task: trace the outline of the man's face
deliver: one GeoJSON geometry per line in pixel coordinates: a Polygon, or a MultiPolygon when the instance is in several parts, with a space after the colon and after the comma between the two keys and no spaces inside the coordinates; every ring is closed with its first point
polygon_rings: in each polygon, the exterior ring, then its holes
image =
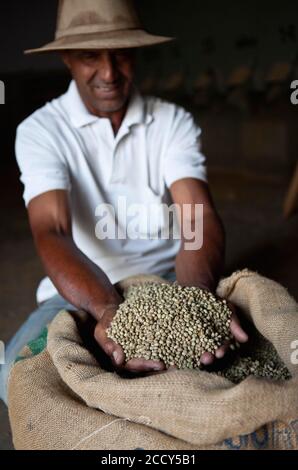
{"type": "Polygon", "coordinates": [[[126,105],[131,92],[134,76],[135,53],[133,49],[116,49],[114,50],[88,50],[66,51],[62,56],[65,63],[70,70],[73,77],[77,85],[81,96],[88,109],[94,114],[99,114],[114,113],[123,109],[126,105]]]}

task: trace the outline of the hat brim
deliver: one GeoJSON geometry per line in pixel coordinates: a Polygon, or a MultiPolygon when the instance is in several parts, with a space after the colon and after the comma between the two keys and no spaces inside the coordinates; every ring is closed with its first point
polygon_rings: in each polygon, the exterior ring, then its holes
{"type": "Polygon", "coordinates": [[[154,35],[140,29],[134,29],[130,30],[125,30],[101,33],[83,34],[62,37],[39,48],[26,50],[23,52],[26,54],[30,54],[48,52],[56,52],[64,50],[81,50],[104,49],[135,48],[155,45],[168,42],[174,40],[174,38],[154,35]]]}

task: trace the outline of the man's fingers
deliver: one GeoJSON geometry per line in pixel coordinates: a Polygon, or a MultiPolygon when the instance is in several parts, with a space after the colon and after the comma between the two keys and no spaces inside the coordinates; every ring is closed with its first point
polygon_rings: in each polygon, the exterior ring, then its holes
{"type": "Polygon", "coordinates": [[[124,362],[124,353],[122,347],[120,346],[111,339],[107,337],[106,329],[102,325],[98,324],[95,329],[95,339],[99,345],[103,350],[111,359],[114,365],[120,367],[124,362]]]}
{"type": "Polygon", "coordinates": [[[214,355],[208,352],[204,352],[206,353],[203,353],[200,359],[200,362],[204,365],[211,365],[214,361],[214,355]]]}
{"type": "Polygon", "coordinates": [[[140,358],[135,358],[130,360],[125,364],[124,369],[136,373],[152,371],[160,371],[165,370],[165,365],[163,362],[159,361],[147,360],[140,358]]]}
{"type": "Polygon", "coordinates": [[[123,365],[125,361],[125,357],[124,352],[121,346],[120,346],[115,343],[114,342],[115,347],[112,353],[111,359],[114,364],[114,366],[118,367],[123,365]]]}
{"type": "Polygon", "coordinates": [[[243,343],[247,342],[248,340],[248,336],[242,328],[240,324],[238,319],[234,313],[232,316],[230,327],[231,332],[234,337],[238,342],[243,343]]]}
{"type": "Polygon", "coordinates": [[[227,352],[229,348],[229,344],[230,344],[227,340],[223,345],[216,350],[215,355],[217,359],[219,359],[223,358],[226,353],[227,352]]]}

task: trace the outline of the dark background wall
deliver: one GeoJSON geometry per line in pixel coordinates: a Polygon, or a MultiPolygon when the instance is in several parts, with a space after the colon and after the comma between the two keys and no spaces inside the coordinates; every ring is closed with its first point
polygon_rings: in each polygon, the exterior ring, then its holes
{"type": "MultiPolygon", "coordinates": [[[[139,83],[143,92],[157,94],[183,105],[194,113],[203,129],[203,145],[210,165],[225,169],[277,175],[289,177],[297,159],[296,150],[298,142],[296,136],[298,108],[290,103],[290,82],[298,76],[298,2],[291,0],[277,1],[237,0],[213,1],[189,0],[137,0],[136,4],[143,21],[149,31],[174,36],[178,40],[168,45],[140,50],[138,71],[139,83]]],[[[23,54],[24,49],[42,45],[53,38],[55,28],[57,0],[13,0],[0,3],[0,79],[6,83],[6,104],[0,107],[2,165],[12,164],[15,127],[21,120],[47,101],[65,91],[69,77],[58,57],[53,54],[29,56],[23,54]]]]}
{"type": "MultiPolygon", "coordinates": [[[[293,59],[297,53],[298,27],[298,6],[295,0],[274,1],[266,0],[227,0],[223,1],[181,0],[136,0],[137,7],[144,22],[149,30],[175,36],[179,39],[178,44],[163,51],[156,52],[155,63],[159,63],[166,71],[171,62],[180,63],[189,71],[190,76],[195,76],[197,71],[210,64],[221,66],[226,73],[237,64],[257,59],[262,67],[269,67],[272,61],[293,59]]],[[[23,49],[40,45],[52,39],[56,17],[57,0],[12,0],[8,2],[1,2],[0,13],[0,73],[62,68],[59,61],[52,56],[42,57],[24,57],[22,53],[23,49]]]]}

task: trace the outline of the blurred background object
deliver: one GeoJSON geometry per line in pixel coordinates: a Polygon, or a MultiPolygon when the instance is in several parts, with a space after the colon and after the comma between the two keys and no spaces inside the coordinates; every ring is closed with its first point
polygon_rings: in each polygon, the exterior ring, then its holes
{"type": "Polygon", "coordinates": [[[250,101],[249,91],[250,91],[254,71],[252,66],[248,65],[241,65],[234,68],[228,78],[226,83],[228,90],[227,102],[237,107],[241,111],[249,111],[250,101]]]}
{"type": "Polygon", "coordinates": [[[293,66],[292,62],[278,62],[273,64],[269,70],[267,77],[265,79],[267,86],[267,101],[271,102],[275,100],[281,96],[285,87],[287,91],[288,89],[287,87],[290,81],[291,73],[293,66]]]}
{"type": "MultiPolygon", "coordinates": [[[[291,103],[291,81],[298,78],[297,54],[298,28],[298,2],[287,0],[281,2],[270,0],[226,0],[222,2],[205,2],[198,0],[137,0],[136,4],[143,21],[149,31],[177,37],[176,42],[162,46],[142,49],[138,53],[138,82],[143,93],[160,96],[183,106],[192,113],[202,129],[203,150],[207,157],[210,185],[218,210],[224,222],[227,234],[226,274],[236,269],[247,267],[282,283],[298,300],[298,258],[297,241],[298,227],[297,198],[298,107],[291,103]],[[284,220],[283,214],[293,216],[284,220]]],[[[55,28],[57,0],[12,0],[0,4],[0,79],[5,85],[5,105],[0,105],[1,164],[0,181],[3,196],[0,200],[1,222],[0,228],[1,250],[1,263],[0,276],[2,311],[0,327],[0,340],[6,341],[35,307],[35,291],[43,270],[34,248],[22,198],[22,189],[14,154],[15,131],[18,124],[36,109],[66,91],[70,79],[58,55],[24,56],[22,51],[51,41],[55,28]]],[[[0,406],[0,448],[11,447],[6,410],[0,406]]]]}
{"type": "Polygon", "coordinates": [[[298,209],[298,163],[297,165],[294,174],[293,178],[289,186],[284,205],[284,215],[286,218],[289,217],[295,213],[298,209]]]}

